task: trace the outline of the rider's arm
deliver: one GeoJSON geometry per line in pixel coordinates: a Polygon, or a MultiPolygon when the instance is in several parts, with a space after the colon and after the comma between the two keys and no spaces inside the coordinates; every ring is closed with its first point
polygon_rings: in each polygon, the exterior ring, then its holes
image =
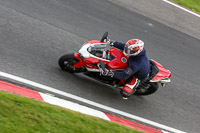
{"type": "Polygon", "coordinates": [[[129,67],[128,67],[122,71],[113,71],[113,75],[114,73],[113,77],[120,80],[126,80],[137,72],[139,70],[135,67],[134,69],[129,67]]]}
{"type": "Polygon", "coordinates": [[[113,44],[113,46],[119,49],[123,50],[125,46],[125,44],[120,42],[115,41],[113,44]]]}

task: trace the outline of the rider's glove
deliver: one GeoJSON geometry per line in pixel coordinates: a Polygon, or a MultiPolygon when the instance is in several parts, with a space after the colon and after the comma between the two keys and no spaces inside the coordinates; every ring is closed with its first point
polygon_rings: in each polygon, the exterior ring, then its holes
{"type": "Polygon", "coordinates": [[[105,70],[104,72],[101,68],[100,70],[100,74],[104,76],[108,76],[113,77],[114,75],[114,73],[112,71],[105,68],[105,70]]]}
{"type": "Polygon", "coordinates": [[[108,76],[113,77],[114,75],[114,73],[110,70],[108,70],[108,72],[106,76],[108,76]]]}

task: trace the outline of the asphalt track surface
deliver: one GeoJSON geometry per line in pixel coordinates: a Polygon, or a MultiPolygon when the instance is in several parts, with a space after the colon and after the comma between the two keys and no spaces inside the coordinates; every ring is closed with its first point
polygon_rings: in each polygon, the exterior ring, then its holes
{"type": "Polygon", "coordinates": [[[199,40],[153,20],[149,17],[146,17],[135,12],[112,3],[105,0],[89,0],[85,1],[77,0],[28,0],[0,0],[0,70],[21,77],[46,85],[57,88],[61,90],[126,112],[181,130],[191,133],[198,133],[200,129],[199,125],[200,121],[200,81],[199,60],[200,40],[199,40]],[[116,89],[103,84],[86,77],[81,74],[72,74],[62,71],[58,68],[57,61],[60,56],[66,53],[77,52],[84,42],[93,39],[100,39],[102,35],[105,31],[109,31],[111,40],[112,39],[124,42],[133,37],[144,40],[148,56],[159,62],[172,72],[171,83],[162,88],[156,93],[152,95],[144,97],[139,97],[133,96],[128,100],[123,100],[116,89]]]}

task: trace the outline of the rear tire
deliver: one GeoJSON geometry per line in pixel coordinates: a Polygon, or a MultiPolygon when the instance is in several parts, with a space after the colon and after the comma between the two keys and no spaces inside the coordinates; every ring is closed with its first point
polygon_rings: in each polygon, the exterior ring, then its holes
{"type": "Polygon", "coordinates": [[[61,69],[68,72],[73,73],[84,72],[85,70],[85,68],[83,67],[79,68],[75,68],[72,66],[78,62],[80,61],[75,57],[74,58],[74,53],[70,53],[72,54],[66,54],[60,57],[58,61],[58,63],[61,69]]]}
{"type": "Polygon", "coordinates": [[[134,95],[141,96],[149,95],[154,93],[158,90],[159,86],[160,85],[156,82],[149,82],[148,85],[150,85],[146,88],[142,87],[144,86],[140,86],[136,89],[138,90],[134,93],[134,95]]]}

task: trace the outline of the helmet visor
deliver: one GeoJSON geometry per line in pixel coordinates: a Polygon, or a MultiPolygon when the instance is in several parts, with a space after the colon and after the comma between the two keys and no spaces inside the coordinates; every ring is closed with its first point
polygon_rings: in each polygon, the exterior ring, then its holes
{"type": "Polygon", "coordinates": [[[128,48],[127,44],[124,49],[124,53],[127,55],[133,55],[138,52],[138,50],[134,50],[130,48],[128,48]]]}

